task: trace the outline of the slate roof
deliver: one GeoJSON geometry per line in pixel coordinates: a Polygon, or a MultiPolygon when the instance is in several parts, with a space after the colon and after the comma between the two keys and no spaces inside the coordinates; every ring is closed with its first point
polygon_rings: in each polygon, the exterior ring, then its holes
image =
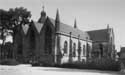
{"type": "Polygon", "coordinates": [[[121,47],[121,52],[120,50],[121,54],[123,51],[125,54],[125,47],[121,47]]]}
{"type": "Polygon", "coordinates": [[[88,31],[88,35],[89,34],[91,40],[96,41],[108,41],[109,40],[108,35],[109,37],[108,33],[108,29],[100,29],[102,30],[98,30],[88,31]]]}
{"type": "MultiPolygon", "coordinates": [[[[87,32],[84,32],[76,28],[74,28],[69,25],[62,23],[60,23],[60,31],[58,32],[65,34],[69,34],[71,31],[73,36],[78,38],[78,35],[80,35],[80,39],[86,40],[87,37],[89,40],[89,36],[87,32]]],[[[54,26],[55,24],[55,20],[51,18],[49,18],[49,19],[54,26]]]]}
{"type": "Polygon", "coordinates": [[[44,24],[42,23],[40,23],[33,21],[33,23],[39,33],[40,33],[41,30],[44,24]]]}
{"type": "MultiPolygon", "coordinates": [[[[62,23],[60,23],[60,31],[59,32],[63,34],[70,34],[68,33],[72,32],[73,37],[77,37],[77,39],[80,34],[80,37],[79,38],[83,40],[86,40],[87,37],[89,40],[89,36],[87,32],[84,32],[76,28],[74,28],[66,24],[62,23]]],[[[40,33],[41,30],[44,24],[45,23],[40,23],[33,21],[33,23],[39,33],[40,33]]],[[[45,20],[48,20],[55,26],[55,20],[51,18],[47,17],[49,18],[45,20]]],[[[45,21],[45,22],[46,22],[47,21],[45,21]]]]}
{"type": "Polygon", "coordinates": [[[120,53],[120,59],[125,59],[125,47],[122,47],[120,53]]]}

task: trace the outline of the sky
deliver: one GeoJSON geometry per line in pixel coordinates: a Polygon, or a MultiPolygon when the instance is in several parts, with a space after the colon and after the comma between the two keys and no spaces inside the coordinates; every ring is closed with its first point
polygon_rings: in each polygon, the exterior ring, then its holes
{"type": "Polygon", "coordinates": [[[40,16],[40,12],[42,11],[42,6],[44,5],[47,16],[51,17],[55,19],[57,7],[59,10],[60,16],[60,20],[64,23],[73,26],[75,17],[77,21],[77,27],[82,30],[85,31],[87,31],[101,29],[107,28],[107,24],[109,24],[110,27],[114,29],[115,36],[115,40],[116,48],[119,52],[120,48],[121,47],[125,47],[125,33],[124,35],[125,29],[125,0],[0,0],[0,9],[3,9],[8,10],[9,8],[22,7],[20,6],[27,8],[30,12],[31,10],[32,18],[33,20],[37,21],[40,16]]]}

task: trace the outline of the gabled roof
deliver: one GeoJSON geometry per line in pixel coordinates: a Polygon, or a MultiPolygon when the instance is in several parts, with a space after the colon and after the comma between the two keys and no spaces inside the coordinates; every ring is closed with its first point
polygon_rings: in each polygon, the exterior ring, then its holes
{"type": "Polygon", "coordinates": [[[125,47],[122,47],[120,53],[120,58],[124,58],[125,60],[125,47]]]}
{"type": "Polygon", "coordinates": [[[33,23],[39,33],[40,33],[41,30],[44,24],[42,23],[40,23],[33,21],[33,23]]]}
{"type": "Polygon", "coordinates": [[[123,53],[124,52],[125,54],[125,47],[121,47],[121,51],[119,52],[123,53]]]}
{"type": "Polygon", "coordinates": [[[24,34],[27,34],[29,27],[29,25],[22,25],[22,28],[24,32],[24,34]]]}
{"type": "Polygon", "coordinates": [[[89,36],[88,33],[81,31],[80,29],[74,28],[68,25],[61,23],[60,26],[60,32],[63,33],[68,33],[68,35],[71,31],[72,33],[72,35],[76,37],[78,37],[80,34],[80,39],[86,40],[88,38],[89,40],[89,36]]]}
{"type": "Polygon", "coordinates": [[[102,29],[98,30],[88,31],[89,36],[90,34],[90,39],[94,41],[99,41],[97,42],[102,41],[108,41],[109,40],[108,36],[109,38],[108,29],[102,29]]]}
{"type": "MultiPolygon", "coordinates": [[[[60,29],[59,33],[68,34],[69,34],[71,31],[73,36],[78,38],[79,34],[80,35],[80,39],[86,40],[88,38],[89,40],[89,36],[87,32],[84,32],[76,28],[74,28],[69,25],[62,23],[60,23],[60,29]]],[[[49,18],[49,19],[54,26],[55,26],[55,20],[51,18],[49,18]]]]}
{"type": "Polygon", "coordinates": [[[48,18],[55,27],[55,20],[49,17],[48,18]]]}

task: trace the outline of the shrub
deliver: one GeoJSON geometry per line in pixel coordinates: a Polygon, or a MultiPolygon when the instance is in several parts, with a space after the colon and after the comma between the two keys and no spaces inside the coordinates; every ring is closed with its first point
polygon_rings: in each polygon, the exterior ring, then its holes
{"type": "Polygon", "coordinates": [[[20,63],[13,59],[5,59],[7,60],[2,60],[0,63],[2,65],[18,65],[20,63]]]}
{"type": "Polygon", "coordinates": [[[96,59],[93,61],[92,62],[93,65],[95,69],[106,70],[119,71],[120,69],[120,63],[121,62],[110,59],[102,58],[100,59],[96,59]]]}
{"type": "Polygon", "coordinates": [[[119,71],[120,69],[120,62],[114,60],[103,58],[101,59],[95,59],[90,62],[87,62],[83,64],[83,63],[78,62],[65,64],[64,64],[59,67],[67,68],[71,68],[84,69],[91,69],[104,70],[115,71],[119,71]]]}

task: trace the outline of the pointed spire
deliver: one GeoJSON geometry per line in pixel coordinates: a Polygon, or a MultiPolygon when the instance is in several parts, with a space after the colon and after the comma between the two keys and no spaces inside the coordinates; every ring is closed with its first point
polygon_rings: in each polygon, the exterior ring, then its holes
{"type": "Polygon", "coordinates": [[[56,17],[55,22],[55,30],[58,31],[59,31],[60,27],[60,19],[59,14],[59,10],[57,9],[56,17]]]}
{"type": "Polygon", "coordinates": [[[42,8],[44,12],[45,5],[44,7],[44,0],[42,3],[42,8]]]}
{"type": "Polygon", "coordinates": [[[76,18],[74,21],[74,28],[77,28],[76,18]]]}
{"type": "Polygon", "coordinates": [[[107,29],[109,29],[109,24],[107,24],[107,29]]]}
{"type": "Polygon", "coordinates": [[[59,11],[57,8],[56,18],[55,21],[58,22],[60,22],[59,11]]]}
{"type": "Polygon", "coordinates": [[[110,28],[108,23],[107,26],[108,33],[110,33],[110,28]]]}
{"type": "Polygon", "coordinates": [[[110,36],[111,33],[111,29],[108,23],[107,26],[107,31],[110,36]]]}

